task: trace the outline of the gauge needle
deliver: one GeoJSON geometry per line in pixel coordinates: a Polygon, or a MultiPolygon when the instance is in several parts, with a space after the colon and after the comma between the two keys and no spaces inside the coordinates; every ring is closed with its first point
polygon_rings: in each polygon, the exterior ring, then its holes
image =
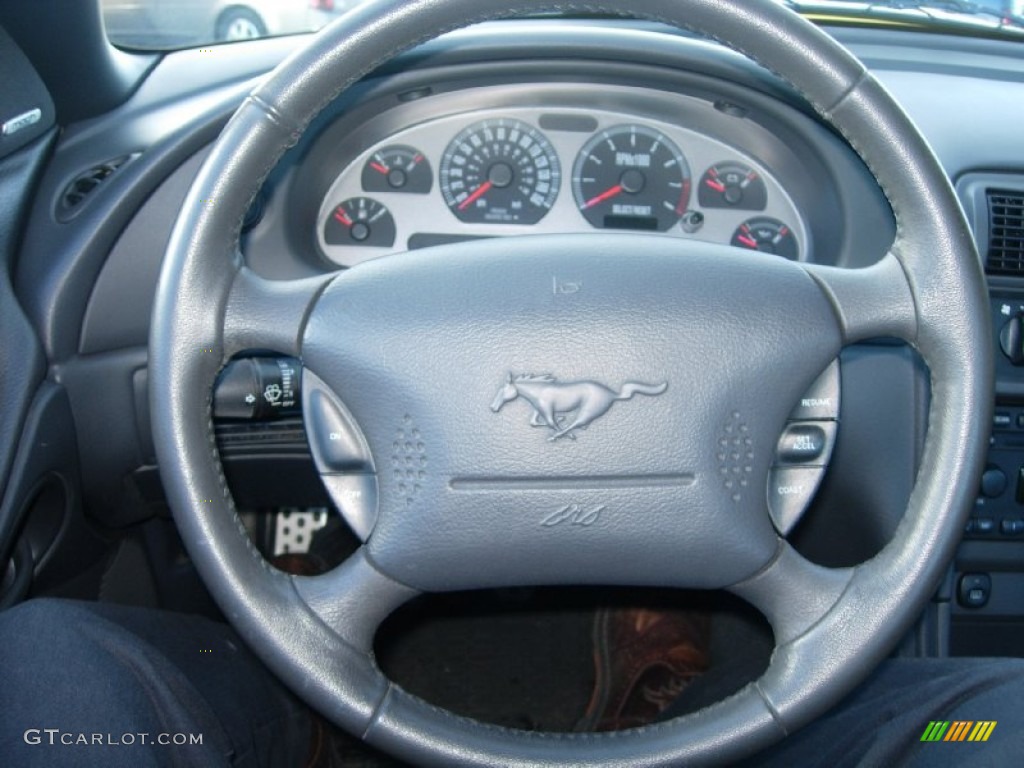
{"type": "Polygon", "coordinates": [[[726,188],[724,184],[712,178],[708,178],[705,182],[707,186],[713,189],[718,192],[724,192],[726,188]]]}
{"type": "Polygon", "coordinates": [[[482,184],[458,206],[459,210],[465,210],[470,205],[489,191],[493,186],[490,181],[487,181],[482,184]]]}
{"type": "Polygon", "coordinates": [[[354,223],[340,210],[334,211],[334,218],[347,227],[351,227],[354,223]]]}
{"type": "Polygon", "coordinates": [[[370,163],[370,167],[382,174],[385,175],[389,173],[389,169],[381,163],[375,161],[370,163]]]}
{"type": "Polygon", "coordinates": [[[588,201],[582,206],[580,210],[586,210],[619,194],[624,190],[621,184],[609,189],[588,201]]]}
{"type": "Polygon", "coordinates": [[[757,241],[745,235],[739,235],[736,239],[748,247],[752,249],[757,249],[758,245],[757,241]]]}

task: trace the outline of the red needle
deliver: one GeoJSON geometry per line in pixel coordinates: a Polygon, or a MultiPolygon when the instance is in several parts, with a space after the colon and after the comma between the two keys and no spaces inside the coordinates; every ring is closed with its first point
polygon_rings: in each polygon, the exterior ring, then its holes
{"type": "Polygon", "coordinates": [[[486,181],[481,185],[458,206],[459,210],[465,210],[470,205],[489,191],[493,186],[490,181],[486,181]]]}
{"type": "Polygon", "coordinates": [[[385,175],[389,173],[389,169],[383,165],[375,161],[370,163],[370,167],[379,172],[380,173],[385,175]]]}
{"type": "Polygon", "coordinates": [[[580,210],[586,210],[619,194],[623,191],[623,187],[620,185],[616,185],[588,201],[582,206],[580,210]]]}
{"type": "Polygon", "coordinates": [[[340,210],[336,210],[334,213],[334,218],[347,227],[351,227],[354,223],[340,210]]]}
{"type": "Polygon", "coordinates": [[[706,185],[718,192],[724,192],[726,188],[724,184],[713,179],[710,178],[705,181],[706,185]]]}
{"type": "Polygon", "coordinates": [[[740,235],[736,238],[743,244],[752,249],[757,249],[758,245],[757,241],[745,235],[740,235]]]}

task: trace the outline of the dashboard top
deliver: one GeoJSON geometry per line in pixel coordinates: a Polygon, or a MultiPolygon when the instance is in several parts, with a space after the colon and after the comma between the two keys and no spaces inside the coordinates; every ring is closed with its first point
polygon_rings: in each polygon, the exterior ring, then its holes
{"type": "MultiPolygon", "coordinates": [[[[358,260],[324,248],[325,212],[367,191],[330,188],[374,152],[395,145],[416,146],[398,134],[438,129],[432,164],[435,221],[446,223],[442,235],[486,226],[498,229],[523,225],[463,223],[444,202],[439,173],[447,141],[473,123],[505,114],[504,101],[478,97],[543,86],[566,95],[581,85],[610,91],[609,103],[591,104],[604,128],[625,125],[652,126],[665,134],[666,102],[704,106],[687,114],[719,116],[718,123],[680,126],[726,153],[690,149],[683,135],[670,136],[690,165],[691,209],[705,213],[697,198],[702,175],[720,161],[739,163],[763,173],[780,207],[766,215],[795,229],[799,258],[847,266],[868,263],[886,251],[894,226],[880,191],[843,141],[821,125],[794,91],[746,58],[718,45],[644,22],[539,20],[496,22],[457,32],[403,55],[332,103],[267,182],[259,224],[246,233],[245,250],[253,268],[271,278],[313,274],[358,260]],[[747,113],[737,120],[714,108],[717,102],[739,104],[747,113]],[[632,98],[639,89],[654,95],[644,104],[632,98]],[[473,103],[456,103],[474,93],[473,103]]],[[[303,41],[299,38],[281,38],[213,49],[218,64],[211,68],[209,54],[187,50],[163,56],[130,100],[105,116],[66,126],[40,188],[15,276],[18,294],[54,361],[78,354],[145,345],[148,322],[148,293],[116,314],[100,301],[125,294],[125,283],[153,285],[176,205],[206,147],[256,80],[303,41]],[[57,224],[54,213],[68,183],[88,168],[140,151],[137,157],[110,176],[70,220],[57,224]],[[97,330],[119,327],[113,336],[97,330]]],[[[860,56],[903,103],[926,134],[953,180],[970,171],[1020,171],[1024,164],[1017,128],[1024,119],[1024,69],[1017,44],[880,30],[829,29],[860,56]]],[[[560,213],[572,217],[572,228],[590,226],[572,189],[572,166],[592,134],[563,139],[554,131],[563,185],[542,224],[557,224],[560,213]]],[[[543,110],[550,104],[579,108],[579,103],[548,95],[546,103],[508,103],[514,109],[543,110]]],[[[728,221],[714,236],[726,243],[742,222],[728,221]]]]}

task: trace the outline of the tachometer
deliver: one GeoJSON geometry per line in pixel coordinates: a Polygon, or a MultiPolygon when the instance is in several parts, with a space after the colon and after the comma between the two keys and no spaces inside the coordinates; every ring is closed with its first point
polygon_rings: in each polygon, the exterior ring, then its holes
{"type": "Polygon", "coordinates": [[[677,223],[687,209],[691,188],[690,168],[680,149],[659,131],[645,126],[627,124],[609,128],[596,134],[582,148],[575,161],[572,181],[575,200],[580,211],[595,228],[665,231],[677,223]]]}
{"type": "Polygon", "coordinates": [[[449,143],[442,156],[439,172],[440,187],[447,207],[463,222],[473,223],[534,224],[544,217],[557,197],[561,176],[558,155],[543,133],[524,122],[512,119],[491,119],[474,124],[464,129],[449,143]]]}

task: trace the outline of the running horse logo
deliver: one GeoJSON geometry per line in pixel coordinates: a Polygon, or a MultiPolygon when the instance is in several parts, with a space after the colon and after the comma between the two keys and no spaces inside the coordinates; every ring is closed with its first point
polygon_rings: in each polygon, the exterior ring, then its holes
{"type": "Polygon", "coordinates": [[[548,428],[552,431],[548,438],[550,442],[566,436],[575,441],[574,430],[586,429],[588,425],[605,414],[616,401],[631,399],[636,394],[658,396],[667,390],[668,383],[651,384],[629,381],[624,384],[619,392],[595,381],[560,382],[550,374],[539,375],[523,374],[514,376],[510,373],[498,391],[491,405],[491,410],[496,413],[507,403],[521,397],[531,405],[534,411],[530,420],[531,426],[548,428]]]}

